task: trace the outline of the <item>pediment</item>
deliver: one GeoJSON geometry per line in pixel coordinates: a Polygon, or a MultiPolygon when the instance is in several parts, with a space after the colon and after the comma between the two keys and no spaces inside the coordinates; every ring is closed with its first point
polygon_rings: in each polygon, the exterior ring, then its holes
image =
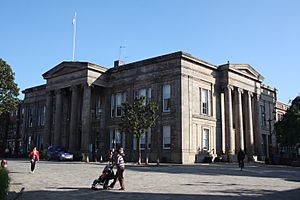
{"type": "Polygon", "coordinates": [[[263,81],[264,77],[260,74],[253,68],[248,64],[230,64],[230,68],[231,67],[237,71],[249,77],[251,77],[260,81],[263,81]]]}
{"type": "Polygon", "coordinates": [[[47,79],[54,77],[60,76],[71,73],[77,71],[82,70],[87,68],[87,65],[82,63],[76,62],[63,62],[59,64],[45,73],[43,75],[44,78],[47,79]]]}

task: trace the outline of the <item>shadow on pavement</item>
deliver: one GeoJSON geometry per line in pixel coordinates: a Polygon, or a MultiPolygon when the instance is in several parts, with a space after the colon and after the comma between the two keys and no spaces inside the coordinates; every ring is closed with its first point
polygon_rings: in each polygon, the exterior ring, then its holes
{"type": "Polygon", "coordinates": [[[159,166],[136,166],[134,165],[126,166],[127,169],[130,170],[142,172],[149,172],[147,173],[156,172],[162,173],[181,174],[193,174],[200,175],[221,176],[235,176],[269,178],[281,178],[287,181],[300,182],[300,168],[283,168],[269,167],[265,167],[258,165],[251,165],[247,166],[242,172],[236,165],[230,164],[231,165],[221,164],[212,164],[210,165],[192,165],[188,166],[184,165],[173,165],[169,166],[165,165],[159,166]]]}
{"type": "Polygon", "coordinates": [[[232,196],[217,195],[211,194],[212,195],[190,194],[177,194],[155,193],[130,192],[114,190],[104,190],[94,191],[88,188],[58,188],[62,191],[31,191],[27,192],[25,189],[21,195],[14,193],[9,193],[8,200],[11,200],[17,198],[17,199],[30,200],[34,199],[37,200],[60,199],[60,200],[79,199],[77,200],[86,199],[107,199],[111,200],[118,199],[132,200],[130,199],[141,200],[181,200],[194,200],[198,199],[205,200],[250,200],[254,199],[259,200],[280,200],[284,199],[293,200],[298,200],[300,195],[300,189],[288,190],[289,191],[276,192],[268,190],[264,190],[254,191],[250,190],[244,191],[228,191],[232,196]]]}

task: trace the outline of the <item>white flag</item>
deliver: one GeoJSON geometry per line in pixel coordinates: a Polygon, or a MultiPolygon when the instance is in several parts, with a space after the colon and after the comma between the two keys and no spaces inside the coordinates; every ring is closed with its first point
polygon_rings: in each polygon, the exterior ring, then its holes
{"type": "Polygon", "coordinates": [[[73,18],[72,24],[75,25],[76,21],[76,11],[75,14],[73,18]]]}

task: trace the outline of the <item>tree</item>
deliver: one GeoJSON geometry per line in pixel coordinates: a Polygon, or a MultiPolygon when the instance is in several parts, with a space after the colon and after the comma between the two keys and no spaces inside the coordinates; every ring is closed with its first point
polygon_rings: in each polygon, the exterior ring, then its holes
{"type": "Polygon", "coordinates": [[[19,94],[19,89],[14,81],[14,74],[10,66],[4,60],[0,59],[0,116],[4,113],[9,112],[15,109],[16,109],[18,101],[17,97],[19,94]]]}
{"type": "MultiPolygon", "coordinates": [[[[147,130],[155,125],[156,119],[158,118],[157,114],[157,110],[158,108],[156,103],[154,102],[146,103],[146,97],[142,96],[141,97],[135,98],[133,103],[132,105],[127,102],[126,102],[122,104],[123,110],[123,115],[121,119],[121,123],[119,124],[122,132],[129,133],[133,133],[133,134],[136,138],[137,142],[138,154],[138,164],[141,164],[141,157],[140,140],[142,136],[146,134],[147,130]]],[[[147,151],[147,140],[146,142],[146,153],[147,151]]],[[[146,165],[147,163],[147,157],[146,159],[146,165]]]]}
{"type": "Polygon", "coordinates": [[[7,136],[8,132],[10,117],[9,113],[17,108],[18,102],[19,89],[14,81],[14,74],[10,66],[5,61],[0,58],[0,115],[1,121],[5,122],[5,131],[4,142],[6,146],[6,144],[7,136]]]}
{"type": "Polygon", "coordinates": [[[285,114],[282,119],[275,124],[275,128],[277,140],[281,145],[282,146],[296,146],[300,144],[300,96],[297,96],[292,102],[292,103],[290,107],[285,114]]]}

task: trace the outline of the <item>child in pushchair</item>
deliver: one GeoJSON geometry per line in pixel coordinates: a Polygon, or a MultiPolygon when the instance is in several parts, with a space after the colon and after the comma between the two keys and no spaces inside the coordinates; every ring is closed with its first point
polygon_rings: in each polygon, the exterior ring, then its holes
{"type": "Polygon", "coordinates": [[[108,163],[103,170],[101,176],[100,174],[99,178],[94,180],[91,188],[94,189],[98,189],[97,186],[99,185],[103,185],[103,189],[108,189],[108,185],[109,181],[110,180],[115,178],[115,175],[113,169],[113,165],[109,163],[108,163]]]}

